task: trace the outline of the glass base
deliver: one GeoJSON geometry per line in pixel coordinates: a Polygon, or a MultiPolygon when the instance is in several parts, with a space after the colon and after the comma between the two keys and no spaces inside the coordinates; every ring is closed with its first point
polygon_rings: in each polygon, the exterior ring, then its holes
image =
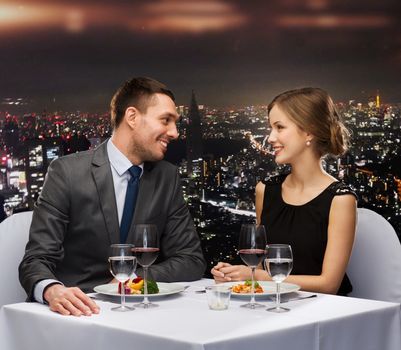
{"type": "Polygon", "coordinates": [[[149,303],[142,302],[138,304],[134,304],[135,307],[147,309],[150,308],[158,307],[159,305],[154,303],[148,302],[149,303]]]}
{"type": "Polygon", "coordinates": [[[267,306],[259,303],[254,303],[250,302],[246,304],[242,304],[240,307],[252,309],[265,308],[263,307],[267,306]]]}
{"type": "Polygon", "coordinates": [[[274,307],[266,309],[266,311],[280,313],[282,313],[290,311],[290,309],[282,307],[274,307]]]}
{"type": "Polygon", "coordinates": [[[136,309],[135,308],[126,306],[120,306],[116,307],[110,309],[113,311],[122,312],[132,311],[136,309]]]}

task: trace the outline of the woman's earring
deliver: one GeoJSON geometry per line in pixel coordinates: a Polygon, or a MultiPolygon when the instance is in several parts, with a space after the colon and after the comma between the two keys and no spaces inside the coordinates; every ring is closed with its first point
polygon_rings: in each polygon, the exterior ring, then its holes
{"type": "Polygon", "coordinates": [[[309,141],[306,141],[306,145],[309,146],[311,145],[311,141],[307,140],[309,141]]]}

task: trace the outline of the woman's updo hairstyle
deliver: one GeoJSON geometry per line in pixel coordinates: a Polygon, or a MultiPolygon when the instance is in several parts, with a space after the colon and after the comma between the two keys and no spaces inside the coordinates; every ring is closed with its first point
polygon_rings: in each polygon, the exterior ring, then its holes
{"type": "Polygon", "coordinates": [[[330,154],[335,156],[339,156],[345,153],[348,149],[350,133],[341,121],[335,106],[331,98],[325,90],[318,88],[309,88],[304,88],[287,91],[275,97],[268,107],[268,114],[275,105],[290,118],[298,127],[314,136],[312,143],[321,157],[330,154]]]}

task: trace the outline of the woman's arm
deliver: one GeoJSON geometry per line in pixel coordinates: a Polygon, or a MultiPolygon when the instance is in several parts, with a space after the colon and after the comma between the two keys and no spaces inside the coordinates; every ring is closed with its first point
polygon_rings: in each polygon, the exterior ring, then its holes
{"type": "Polygon", "coordinates": [[[258,182],[256,186],[255,193],[255,200],[256,218],[256,222],[258,226],[261,222],[261,215],[263,207],[264,194],[265,190],[265,184],[261,183],[263,182],[258,182]]]}
{"type": "Polygon", "coordinates": [[[322,272],[319,276],[311,275],[290,275],[284,282],[294,283],[300,285],[302,290],[333,294],[336,294],[342,282],[351,253],[355,234],[356,222],[356,201],[353,195],[334,196],[329,214],[328,235],[328,239],[322,267],[322,272]]]}

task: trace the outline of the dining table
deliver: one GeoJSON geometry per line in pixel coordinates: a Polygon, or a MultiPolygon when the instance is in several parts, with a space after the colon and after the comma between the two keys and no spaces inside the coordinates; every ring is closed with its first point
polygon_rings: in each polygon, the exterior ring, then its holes
{"type": "MultiPolygon", "coordinates": [[[[258,309],[248,309],[240,306],[248,301],[248,296],[232,295],[228,310],[213,310],[209,309],[204,288],[214,282],[208,278],[193,282],[181,283],[180,292],[151,298],[152,302],[157,303],[158,307],[148,309],[138,308],[129,312],[117,312],[110,310],[120,302],[119,297],[95,293],[90,294],[96,301],[100,308],[100,313],[89,316],[63,316],[51,311],[48,306],[33,302],[27,302],[5,305],[0,309],[0,349],[5,350],[39,349],[44,350],[70,350],[91,349],[102,350],[121,349],[146,350],[161,349],[166,350],[197,349],[220,350],[224,349],[237,350],[266,349],[291,350],[401,350],[401,319],[400,304],[394,303],[315,293],[316,297],[301,299],[312,294],[308,292],[298,291],[282,295],[283,302],[290,311],[283,313],[274,313],[265,310],[274,305],[274,294],[257,299],[266,306],[258,309]]],[[[134,304],[139,299],[127,297],[128,306],[134,304]]]]}

